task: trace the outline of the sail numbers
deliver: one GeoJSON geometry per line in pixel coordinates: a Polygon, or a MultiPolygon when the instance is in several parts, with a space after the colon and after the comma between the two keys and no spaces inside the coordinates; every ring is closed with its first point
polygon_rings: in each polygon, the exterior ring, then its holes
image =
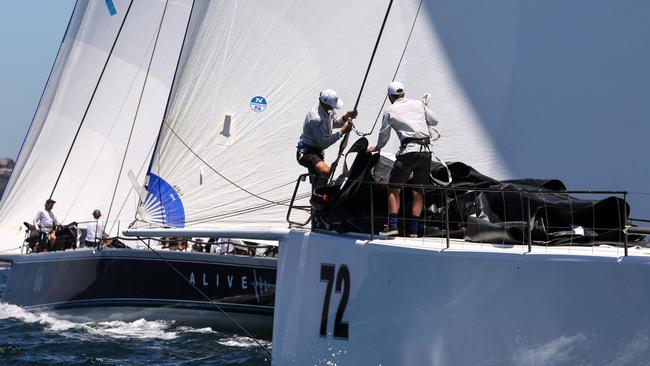
{"type": "MultiPolygon", "coordinates": [[[[336,293],[343,291],[336,314],[334,322],[334,328],[333,337],[347,340],[349,336],[349,323],[342,321],[343,315],[348,302],[350,289],[350,273],[347,265],[342,264],[339,269],[336,278],[336,293]]],[[[334,286],[335,265],[329,264],[321,264],[320,281],[327,282],[323,305],[320,329],[320,337],[326,337],[327,333],[327,327],[330,302],[333,284],[334,286]]]]}

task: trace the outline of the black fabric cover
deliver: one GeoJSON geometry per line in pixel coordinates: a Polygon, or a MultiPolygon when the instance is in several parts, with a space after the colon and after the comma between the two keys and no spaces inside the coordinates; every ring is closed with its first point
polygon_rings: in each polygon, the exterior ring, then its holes
{"type": "MultiPolygon", "coordinates": [[[[619,244],[624,242],[623,229],[626,225],[630,209],[622,198],[613,196],[592,200],[567,194],[564,183],[556,179],[522,179],[498,181],[480,173],[470,166],[459,162],[447,164],[454,180],[449,187],[431,185],[423,186],[410,186],[402,189],[399,228],[402,233],[409,219],[402,209],[411,207],[413,188],[423,192],[425,199],[425,208],[421,219],[421,236],[446,236],[445,215],[449,217],[449,236],[479,242],[503,244],[516,244],[527,243],[530,235],[533,243],[551,245],[564,244],[591,245],[595,243],[619,244]]],[[[371,217],[374,217],[374,232],[379,233],[387,222],[387,207],[388,185],[373,183],[372,168],[379,159],[379,154],[371,154],[362,149],[356,149],[356,157],[344,180],[341,176],[335,185],[318,188],[311,200],[313,208],[313,228],[343,232],[371,233],[371,217]]],[[[432,163],[432,175],[442,181],[447,181],[447,172],[440,163],[432,163]]],[[[643,236],[628,236],[628,241],[642,240],[643,236]]]]}

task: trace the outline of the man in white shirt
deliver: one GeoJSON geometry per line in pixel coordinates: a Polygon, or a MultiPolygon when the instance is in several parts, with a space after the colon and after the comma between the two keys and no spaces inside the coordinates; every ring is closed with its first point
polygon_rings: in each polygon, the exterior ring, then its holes
{"type": "Polygon", "coordinates": [[[103,223],[99,220],[101,216],[101,211],[97,209],[93,211],[93,217],[95,221],[90,222],[87,226],[87,230],[85,240],[85,246],[90,247],[97,247],[105,236],[103,223]]]}
{"type": "Polygon", "coordinates": [[[298,142],[296,158],[299,164],[309,169],[310,177],[313,186],[319,186],[324,185],[330,173],[330,168],[328,164],[324,162],[324,150],[326,149],[351,130],[352,126],[349,121],[357,116],[357,110],[346,112],[342,117],[338,117],[337,110],[341,108],[343,104],[334,90],[326,89],[321,92],[319,96],[319,102],[308,113],[303,124],[303,131],[298,142]],[[333,132],[333,128],[340,128],[339,131],[333,132]]]}
{"type": "Polygon", "coordinates": [[[211,245],[210,249],[210,253],[222,254],[226,254],[233,249],[235,245],[241,245],[245,244],[240,240],[238,239],[228,238],[219,238],[216,242],[211,245]]]}
{"type": "Polygon", "coordinates": [[[52,211],[55,202],[52,198],[48,198],[45,203],[44,209],[38,211],[35,218],[33,222],[35,229],[39,231],[39,242],[46,244],[52,244],[56,239],[54,232],[56,227],[60,225],[56,217],[52,211]]]}
{"type": "MultiPolygon", "coordinates": [[[[429,183],[429,179],[431,160],[431,153],[429,149],[430,139],[433,134],[433,129],[438,123],[433,114],[421,101],[406,99],[404,87],[402,83],[395,81],[388,85],[388,97],[392,105],[385,110],[377,144],[368,148],[368,152],[379,151],[389,141],[391,128],[396,132],[400,142],[400,147],[396,155],[396,160],[390,175],[389,183],[391,187],[388,195],[389,222],[383,235],[393,236],[398,234],[397,222],[400,203],[400,193],[401,185],[406,183],[413,172],[413,184],[423,185],[429,183]]],[[[423,195],[419,190],[413,189],[413,203],[408,231],[408,236],[417,237],[419,230],[419,220],[423,206],[423,195]]]]}

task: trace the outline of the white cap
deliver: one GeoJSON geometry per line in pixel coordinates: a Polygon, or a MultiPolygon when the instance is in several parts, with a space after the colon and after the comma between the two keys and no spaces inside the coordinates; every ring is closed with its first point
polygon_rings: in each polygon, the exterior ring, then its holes
{"type": "Polygon", "coordinates": [[[388,86],[388,94],[391,95],[397,95],[405,93],[404,89],[404,85],[401,83],[397,81],[392,81],[388,86]]]}
{"type": "Polygon", "coordinates": [[[319,98],[320,102],[321,102],[333,108],[338,109],[342,108],[343,106],[343,102],[338,98],[337,94],[334,90],[328,89],[324,89],[320,94],[319,98]]]}

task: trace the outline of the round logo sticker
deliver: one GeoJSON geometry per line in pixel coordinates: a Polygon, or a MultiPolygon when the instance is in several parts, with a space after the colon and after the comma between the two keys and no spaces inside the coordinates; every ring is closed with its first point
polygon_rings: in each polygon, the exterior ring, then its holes
{"type": "Polygon", "coordinates": [[[267,102],[265,98],[261,96],[256,96],[251,99],[250,104],[250,108],[255,112],[262,112],[266,109],[267,105],[267,102]]]}

